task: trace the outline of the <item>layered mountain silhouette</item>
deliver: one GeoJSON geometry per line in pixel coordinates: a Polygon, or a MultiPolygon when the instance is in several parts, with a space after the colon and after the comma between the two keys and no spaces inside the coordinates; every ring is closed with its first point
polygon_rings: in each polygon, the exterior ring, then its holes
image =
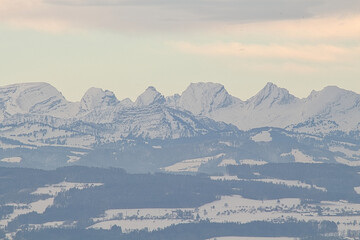
{"type": "MultiPolygon", "coordinates": [[[[296,160],[295,155],[302,151],[303,156],[309,156],[318,161],[325,161],[355,164],[359,155],[357,147],[360,129],[360,94],[333,86],[327,87],[320,91],[314,91],[306,98],[300,99],[290,94],[288,90],[279,87],[269,82],[259,93],[245,101],[230,95],[222,84],[214,83],[193,83],[180,94],[165,97],[153,87],[148,87],[133,103],[130,99],[118,100],[113,92],[91,87],[84,95],[80,102],[68,102],[57,89],[46,83],[25,83],[0,87],[0,160],[18,156],[32,159],[28,164],[36,160],[41,166],[41,158],[45,158],[48,166],[62,166],[84,158],[90,154],[72,156],[72,150],[86,149],[97,154],[89,158],[98,165],[106,155],[112,161],[109,166],[120,164],[141,155],[138,159],[143,164],[149,157],[154,159],[146,163],[157,169],[187,158],[193,158],[205,156],[230,156],[238,160],[244,158],[273,162],[292,161],[296,160]],[[70,160],[59,160],[65,153],[65,159],[70,156],[70,160]],[[117,150],[121,152],[122,160],[116,154],[117,150]],[[170,146],[171,150],[163,148],[164,144],[170,146]],[[180,150],[177,156],[171,155],[180,150]]],[[[135,160],[124,165],[138,169],[135,160]]]]}

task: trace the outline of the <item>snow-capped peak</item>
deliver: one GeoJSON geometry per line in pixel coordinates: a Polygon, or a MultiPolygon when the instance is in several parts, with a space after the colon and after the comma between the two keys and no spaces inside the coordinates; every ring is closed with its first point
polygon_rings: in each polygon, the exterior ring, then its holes
{"type": "Polygon", "coordinates": [[[255,108],[261,105],[262,105],[268,108],[273,106],[275,103],[280,105],[292,103],[298,99],[295,96],[291,95],[287,89],[281,88],[280,88],[276,85],[270,82],[266,84],[266,85],[260,92],[253,97],[248,100],[249,105],[255,108]]]}
{"type": "Polygon", "coordinates": [[[10,115],[13,115],[19,113],[23,114],[32,113],[41,114],[46,113],[55,112],[65,107],[70,104],[56,88],[51,85],[47,83],[25,83],[21,84],[16,84],[5,86],[0,88],[0,102],[3,107],[3,111],[10,115]]]}
{"type": "Polygon", "coordinates": [[[185,109],[197,115],[210,113],[215,110],[220,108],[224,108],[240,100],[233,97],[227,92],[223,85],[216,83],[206,82],[208,83],[201,82],[199,83],[191,83],[189,87],[184,91],[178,101],[178,107],[185,109]]]}
{"type": "Polygon", "coordinates": [[[357,94],[351,91],[345,90],[340,88],[336,86],[328,86],[326,87],[320,91],[312,91],[308,98],[307,99],[311,100],[309,99],[323,98],[327,100],[327,101],[331,99],[337,99],[342,96],[350,94],[351,95],[357,95],[357,94]]]}
{"type": "Polygon", "coordinates": [[[144,93],[143,93],[136,99],[135,104],[136,106],[140,107],[147,106],[155,104],[161,104],[165,102],[165,100],[164,96],[155,89],[156,88],[151,86],[147,88],[144,93]]]}
{"type": "Polygon", "coordinates": [[[353,128],[358,122],[358,116],[360,116],[360,96],[354,92],[342,89],[335,86],[329,86],[320,91],[312,91],[308,98],[304,99],[304,109],[309,115],[313,115],[319,118],[329,118],[336,121],[338,123],[343,122],[350,123],[353,128]],[[352,113],[354,116],[350,117],[352,113]]]}
{"type": "Polygon", "coordinates": [[[130,98],[126,98],[122,100],[121,99],[120,104],[121,106],[127,108],[133,107],[134,103],[130,98]]]}
{"type": "Polygon", "coordinates": [[[116,106],[119,102],[113,92],[106,90],[105,91],[100,88],[90,88],[85,94],[81,100],[80,105],[81,111],[90,111],[97,108],[101,107],[116,106]]]}

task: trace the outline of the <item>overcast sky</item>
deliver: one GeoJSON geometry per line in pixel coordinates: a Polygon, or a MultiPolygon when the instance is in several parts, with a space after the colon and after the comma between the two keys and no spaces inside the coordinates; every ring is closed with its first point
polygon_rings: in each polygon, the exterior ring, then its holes
{"type": "Polygon", "coordinates": [[[335,85],[360,93],[360,0],[172,0],[0,0],[0,85],[24,82],[47,82],[55,86],[71,101],[79,101],[89,87],[98,87],[114,91],[119,99],[127,97],[134,99],[150,85],[154,86],[165,95],[180,93],[192,82],[218,82],[224,84],[230,93],[244,100],[255,94],[268,82],[273,82],[299,97],[306,97],[313,89],[319,90],[328,85],[335,85]]]}

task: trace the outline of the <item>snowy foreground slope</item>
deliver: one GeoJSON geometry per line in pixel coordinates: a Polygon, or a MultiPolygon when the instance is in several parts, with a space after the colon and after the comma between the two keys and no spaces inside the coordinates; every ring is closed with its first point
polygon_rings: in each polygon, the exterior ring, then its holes
{"type": "Polygon", "coordinates": [[[226,165],[252,161],[279,162],[307,162],[318,163],[323,162],[338,163],[354,166],[360,165],[360,124],[360,94],[334,87],[328,87],[318,92],[312,92],[310,96],[304,99],[298,99],[286,90],[269,83],[258,94],[246,101],[231,96],[222,85],[214,83],[193,83],[180,95],[165,97],[153,87],[149,87],[133,103],[130,99],[118,100],[113,92],[96,88],[89,89],[80,102],[69,102],[52,86],[46,83],[26,83],[0,87],[0,166],[19,166],[45,168],[53,168],[75,164],[122,167],[132,171],[153,171],[162,170],[171,172],[198,171],[212,172],[224,169],[226,165]]]}

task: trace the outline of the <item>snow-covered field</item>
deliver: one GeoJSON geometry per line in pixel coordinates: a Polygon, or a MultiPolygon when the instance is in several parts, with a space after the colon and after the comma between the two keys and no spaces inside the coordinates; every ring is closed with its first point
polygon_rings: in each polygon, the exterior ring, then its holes
{"type": "MultiPolygon", "coordinates": [[[[291,187],[297,187],[310,189],[313,188],[322,191],[326,192],[327,190],[326,188],[315,186],[317,185],[312,185],[296,180],[287,180],[270,178],[256,179],[258,178],[252,179],[240,179],[236,176],[230,176],[226,175],[224,176],[211,176],[210,178],[213,180],[233,181],[253,181],[264,182],[268,183],[285,185],[291,187]]],[[[260,175],[259,173],[255,174],[255,175],[259,176],[260,175]]]]}
{"type": "Polygon", "coordinates": [[[231,159],[224,159],[217,165],[220,167],[224,167],[230,165],[240,165],[235,161],[237,160],[231,159]]]}
{"type": "Polygon", "coordinates": [[[71,151],[72,154],[79,155],[83,155],[81,156],[86,155],[89,153],[85,152],[71,151]]]}
{"type": "Polygon", "coordinates": [[[356,150],[353,150],[346,148],[343,146],[332,146],[328,148],[330,149],[329,150],[333,152],[338,152],[343,153],[346,157],[353,158],[360,157],[360,149],[355,151],[356,150]]]}
{"type": "Polygon", "coordinates": [[[0,160],[1,162],[12,163],[20,163],[22,159],[21,157],[12,157],[8,158],[4,158],[0,160]]]}
{"type": "Polygon", "coordinates": [[[67,156],[68,158],[67,163],[73,163],[78,161],[82,158],[81,157],[77,156],[67,156]]]}
{"type": "Polygon", "coordinates": [[[30,194],[38,195],[42,194],[46,194],[54,197],[63,191],[67,191],[74,188],[81,190],[82,189],[100,186],[104,184],[100,183],[79,183],[65,182],[66,181],[57,184],[47,185],[45,187],[41,187],[36,190],[30,194]]]}
{"type": "Polygon", "coordinates": [[[240,165],[264,165],[268,163],[269,162],[258,160],[248,159],[244,159],[239,161],[240,163],[240,165]]]}
{"type": "Polygon", "coordinates": [[[98,229],[104,229],[108,230],[112,228],[110,227],[117,226],[121,226],[122,230],[123,231],[128,233],[129,232],[136,230],[144,229],[148,229],[148,231],[153,231],[159,229],[163,229],[172,225],[175,225],[183,223],[187,223],[191,222],[190,220],[172,219],[141,219],[139,220],[113,220],[101,222],[95,224],[89,227],[89,228],[98,229]]]}
{"type": "Polygon", "coordinates": [[[293,150],[289,153],[285,153],[281,154],[282,157],[291,156],[292,154],[293,158],[294,156],[295,162],[304,163],[320,163],[322,162],[317,162],[312,159],[314,158],[310,156],[305,154],[298,149],[291,149],[293,150]]]}
{"type": "Polygon", "coordinates": [[[355,167],[360,166],[360,161],[352,161],[345,159],[341,157],[335,157],[335,160],[339,163],[346,165],[355,167]]]}
{"type": "Polygon", "coordinates": [[[8,204],[6,205],[13,206],[14,206],[14,212],[8,215],[4,218],[0,220],[0,229],[4,228],[12,221],[18,216],[27,214],[31,212],[35,212],[41,214],[45,212],[46,208],[47,208],[53,205],[54,199],[53,197],[44,200],[40,200],[29,204],[8,204]]]}
{"type": "Polygon", "coordinates": [[[291,187],[298,187],[310,189],[312,188],[326,192],[327,191],[326,188],[315,186],[317,185],[312,185],[296,180],[290,180],[274,179],[270,178],[268,179],[252,179],[252,181],[258,181],[270,183],[276,184],[280,184],[285,185],[291,187]]]}
{"type": "Polygon", "coordinates": [[[224,176],[213,176],[209,177],[213,180],[229,181],[241,181],[241,179],[240,179],[236,176],[232,176],[226,175],[224,176]]]}
{"type": "Polygon", "coordinates": [[[173,165],[164,168],[162,169],[168,172],[197,172],[201,165],[202,165],[212,160],[215,160],[220,158],[224,156],[225,154],[222,153],[215,156],[211,156],[207,157],[192,159],[184,160],[173,165]]]}
{"type": "Polygon", "coordinates": [[[271,135],[269,131],[262,131],[262,132],[257,134],[250,138],[255,142],[271,142],[272,140],[272,139],[271,135]]]}
{"type": "MultiPolygon", "coordinates": [[[[67,191],[74,188],[78,189],[82,189],[100,186],[104,184],[100,183],[79,183],[65,182],[61,182],[61,183],[49,185],[44,186],[37,189],[30,194],[37,195],[50,195],[50,197],[44,200],[39,200],[28,204],[16,203],[11,203],[6,205],[14,207],[14,211],[0,220],[0,229],[4,228],[12,221],[18,216],[34,212],[41,214],[45,212],[47,208],[52,206],[55,198],[60,192],[67,191]]],[[[47,224],[46,227],[50,227],[47,224]]]]}
{"type": "Polygon", "coordinates": [[[37,230],[47,228],[60,228],[58,227],[65,228],[69,228],[74,227],[77,222],[73,221],[74,222],[59,221],[56,221],[52,222],[48,222],[41,224],[30,224],[29,223],[28,228],[32,230],[37,230]]]}
{"type": "Polygon", "coordinates": [[[219,141],[219,144],[222,144],[230,147],[233,146],[233,143],[226,141],[219,141]]]}
{"type": "Polygon", "coordinates": [[[207,220],[220,223],[226,222],[247,223],[254,221],[285,221],[289,219],[294,219],[307,221],[314,220],[320,221],[327,220],[337,222],[340,231],[353,230],[360,230],[360,223],[357,222],[360,217],[360,204],[355,204],[344,201],[335,202],[323,201],[317,204],[313,203],[302,204],[300,199],[290,198],[270,200],[256,200],[244,198],[238,195],[232,196],[223,196],[215,201],[196,208],[162,209],[115,209],[106,211],[103,215],[92,220],[96,223],[89,228],[98,228],[109,229],[115,225],[119,226],[126,231],[138,230],[146,228],[150,230],[160,228],[164,228],[173,224],[195,222],[199,220],[207,220]]]}

